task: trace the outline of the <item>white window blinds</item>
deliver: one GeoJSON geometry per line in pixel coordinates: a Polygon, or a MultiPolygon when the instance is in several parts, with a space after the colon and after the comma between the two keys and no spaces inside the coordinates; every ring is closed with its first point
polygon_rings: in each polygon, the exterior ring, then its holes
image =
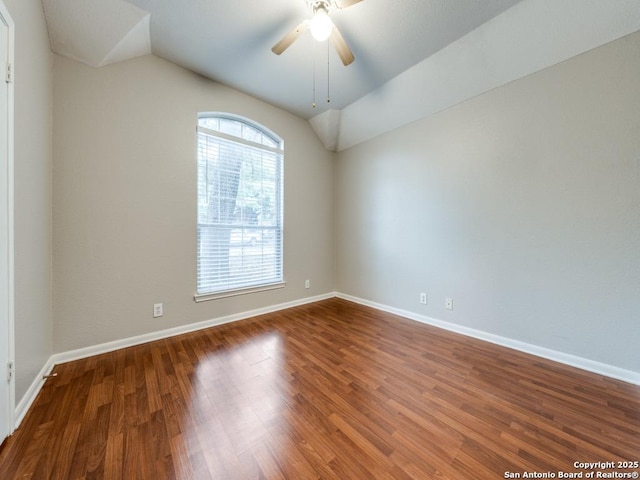
{"type": "Polygon", "coordinates": [[[276,136],[247,120],[226,116],[208,116],[199,118],[198,133],[198,201],[197,224],[197,295],[225,293],[279,284],[283,282],[282,178],[283,156],[283,142],[276,136]]]}

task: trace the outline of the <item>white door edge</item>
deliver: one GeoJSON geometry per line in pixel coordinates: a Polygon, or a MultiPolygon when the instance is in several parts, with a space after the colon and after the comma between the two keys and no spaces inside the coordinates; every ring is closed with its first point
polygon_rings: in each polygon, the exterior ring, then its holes
{"type": "MultiPolygon", "coordinates": [[[[1,328],[0,338],[6,338],[5,348],[0,359],[0,367],[3,372],[3,381],[0,387],[0,403],[2,407],[0,413],[6,420],[7,436],[14,431],[15,411],[15,367],[9,375],[8,364],[15,365],[14,338],[14,238],[14,80],[14,23],[3,0],[0,0],[0,23],[7,28],[7,62],[11,67],[11,78],[7,79],[6,66],[1,66],[0,84],[6,89],[7,97],[6,109],[0,115],[6,115],[6,121],[7,141],[5,146],[6,160],[5,172],[2,189],[6,194],[0,202],[0,206],[6,214],[1,234],[6,244],[6,260],[3,264],[1,273],[7,281],[2,293],[7,299],[6,305],[0,306],[3,310],[6,320],[1,328]],[[9,376],[11,381],[6,382],[9,376]]],[[[4,432],[0,432],[0,443],[4,440],[4,432]]]]}

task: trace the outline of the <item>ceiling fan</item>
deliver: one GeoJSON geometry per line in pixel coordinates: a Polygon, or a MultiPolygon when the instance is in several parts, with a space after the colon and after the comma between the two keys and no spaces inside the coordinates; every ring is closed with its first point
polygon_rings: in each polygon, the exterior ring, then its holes
{"type": "Polygon", "coordinates": [[[308,30],[311,30],[312,36],[318,41],[323,41],[329,39],[336,50],[345,67],[354,61],[354,56],[341,34],[330,18],[330,14],[334,11],[346,8],[362,1],[363,0],[306,0],[312,12],[312,17],[303,21],[297,26],[284,35],[284,37],[271,48],[275,54],[280,55],[304,33],[308,30]]]}

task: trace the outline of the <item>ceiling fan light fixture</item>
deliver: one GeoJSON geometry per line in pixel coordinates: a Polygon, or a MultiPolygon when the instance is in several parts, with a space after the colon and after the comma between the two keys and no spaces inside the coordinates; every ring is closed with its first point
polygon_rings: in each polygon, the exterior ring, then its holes
{"type": "Polygon", "coordinates": [[[333,23],[325,9],[319,8],[315,13],[310,22],[310,27],[311,33],[314,39],[320,42],[322,42],[328,39],[333,29],[333,23]]]}
{"type": "Polygon", "coordinates": [[[328,14],[338,9],[340,10],[361,2],[362,0],[306,0],[309,8],[311,9],[312,15],[311,19],[306,19],[288,32],[271,49],[274,54],[280,55],[294,43],[301,35],[310,30],[314,39],[319,42],[330,40],[344,66],[350,65],[355,59],[353,54],[341,34],[338,28],[333,23],[328,14]]]}

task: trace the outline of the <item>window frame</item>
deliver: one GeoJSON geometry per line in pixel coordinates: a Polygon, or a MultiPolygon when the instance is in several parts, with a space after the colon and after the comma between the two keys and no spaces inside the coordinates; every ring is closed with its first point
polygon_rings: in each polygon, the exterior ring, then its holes
{"type": "MultiPolygon", "coordinates": [[[[284,140],[268,128],[248,118],[233,114],[218,112],[198,113],[196,133],[196,145],[198,150],[196,154],[197,168],[196,181],[198,186],[200,181],[200,160],[199,145],[201,133],[205,135],[252,149],[257,149],[280,157],[276,161],[277,170],[275,186],[276,190],[277,214],[278,221],[275,227],[262,227],[244,223],[240,228],[269,230],[273,229],[276,237],[275,248],[280,250],[275,253],[277,259],[276,266],[279,270],[279,280],[256,284],[202,292],[198,290],[200,282],[200,251],[199,247],[201,226],[200,217],[200,193],[198,189],[196,207],[196,292],[193,297],[196,302],[200,302],[282,288],[286,285],[284,278],[284,156],[284,140]],[[270,143],[279,145],[279,148],[271,145],[253,141],[228,133],[199,125],[202,119],[209,119],[228,120],[245,125],[261,134],[268,139],[270,143]]],[[[243,251],[242,255],[244,258],[244,247],[241,247],[243,251]]]]}

